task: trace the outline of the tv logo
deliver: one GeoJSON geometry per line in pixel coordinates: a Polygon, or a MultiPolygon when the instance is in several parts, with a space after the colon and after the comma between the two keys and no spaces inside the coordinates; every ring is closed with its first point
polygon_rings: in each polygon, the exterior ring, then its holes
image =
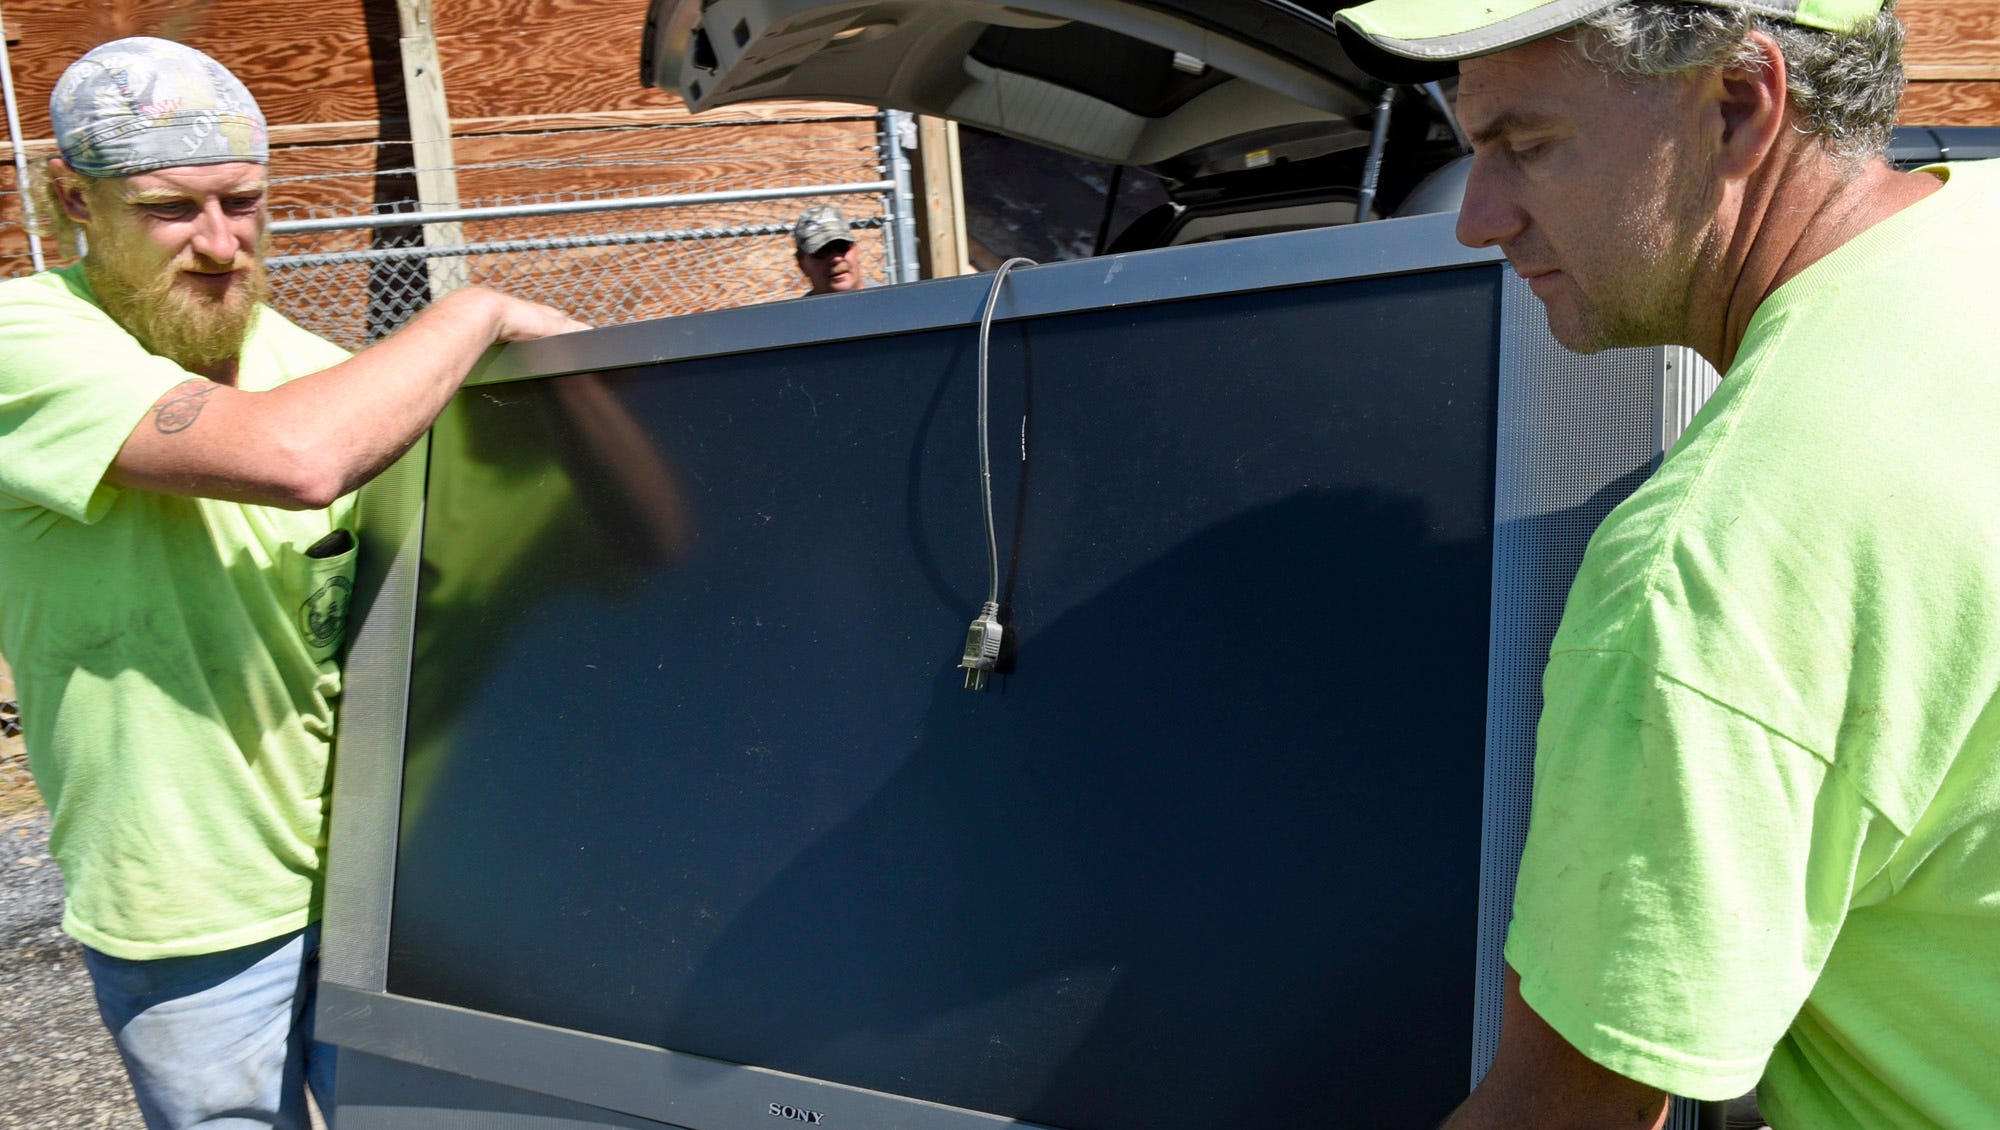
{"type": "Polygon", "coordinates": [[[771,1116],[784,1118],[812,1125],[823,1125],[824,1116],[822,1112],[798,1108],[778,1103],[770,1103],[768,1110],[771,1116]]]}

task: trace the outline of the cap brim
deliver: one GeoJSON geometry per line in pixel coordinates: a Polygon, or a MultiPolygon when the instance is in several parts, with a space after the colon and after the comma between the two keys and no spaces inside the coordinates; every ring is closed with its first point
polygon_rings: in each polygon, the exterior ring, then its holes
{"type": "Polygon", "coordinates": [[[1459,60],[1495,53],[1561,31],[1614,4],[1617,0],[1377,0],[1336,13],[1338,32],[1342,44],[1356,64],[1385,81],[1408,83],[1429,81],[1455,74],[1459,60]]]}
{"type": "Polygon", "coordinates": [[[1417,59],[1392,53],[1378,46],[1369,38],[1343,22],[1337,26],[1338,39],[1349,58],[1364,72],[1382,81],[1395,84],[1416,85],[1448,78],[1458,73],[1457,59],[1442,62],[1417,59]]]}
{"type": "Polygon", "coordinates": [[[851,234],[840,234],[822,233],[809,237],[802,241],[795,241],[797,249],[801,254],[814,255],[825,248],[836,243],[846,243],[851,244],[856,242],[851,234]]]}

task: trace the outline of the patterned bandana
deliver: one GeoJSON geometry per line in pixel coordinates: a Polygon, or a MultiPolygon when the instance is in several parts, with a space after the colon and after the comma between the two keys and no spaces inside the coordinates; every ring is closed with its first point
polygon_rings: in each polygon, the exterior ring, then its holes
{"type": "Polygon", "coordinates": [[[88,52],[65,71],[51,97],[51,116],[62,157],[76,172],[93,177],[120,177],[171,167],[243,162],[268,163],[266,121],[249,91],[228,70],[202,52],[168,40],[136,36],[106,43],[88,52]]]}

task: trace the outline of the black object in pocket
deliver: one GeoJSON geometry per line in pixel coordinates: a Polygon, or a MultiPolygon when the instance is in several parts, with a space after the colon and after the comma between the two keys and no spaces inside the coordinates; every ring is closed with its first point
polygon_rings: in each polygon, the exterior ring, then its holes
{"type": "Polygon", "coordinates": [[[335,557],[348,552],[355,545],[352,533],[345,528],[336,528],[304,551],[307,557],[319,559],[335,557]]]}

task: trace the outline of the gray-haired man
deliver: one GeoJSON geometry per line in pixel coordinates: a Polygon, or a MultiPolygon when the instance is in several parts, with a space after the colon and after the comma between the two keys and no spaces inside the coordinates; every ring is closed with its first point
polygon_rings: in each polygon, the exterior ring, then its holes
{"type": "Polygon", "coordinates": [[[1989,1126],[2000,1107],[2000,800],[2000,375],[1987,327],[2000,240],[2000,169],[1977,164],[1900,174],[1881,157],[1901,90],[1900,26],[1879,0],[1377,0],[1339,14],[1353,54],[1388,78],[1424,77],[1458,64],[1459,111],[1476,153],[1458,229],[1465,243],[1499,247],[1543,303],[1557,338],[1576,351],[1667,343],[1691,345],[1726,373],[1721,387],[1656,473],[1596,533],[1574,586],[1547,667],[1531,820],[1506,950],[1509,972],[1501,1045],[1490,1072],[1448,1126],[1658,1126],[1667,1092],[1723,1100],[1754,1085],[1774,1127],[1989,1126]]]}
{"type": "Polygon", "coordinates": [[[83,943],[102,1014],[124,1058],[148,1126],[304,1126],[304,1079],[330,1082],[332,1058],[310,1040],[337,660],[354,565],[350,494],[414,443],[489,344],[583,328],[557,311],[476,288],[446,296],[395,336],[353,357],[294,325],[263,303],[267,144],[264,120],[248,90],[213,59],[170,41],[138,37],[100,45],[66,70],[50,101],[60,154],[48,165],[58,227],[84,238],[81,264],[0,284],[0,648],[15,669],[31,770],[52,814],[51,848],[65,875],[65,929],[83,943]]]}

